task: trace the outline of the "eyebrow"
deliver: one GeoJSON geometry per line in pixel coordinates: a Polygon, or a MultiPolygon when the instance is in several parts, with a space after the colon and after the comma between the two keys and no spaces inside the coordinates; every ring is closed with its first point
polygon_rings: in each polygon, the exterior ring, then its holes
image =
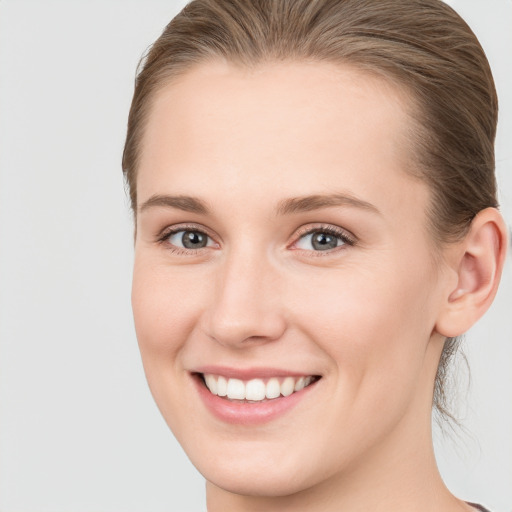
{"type": "Polygon", "coordinates": [[[162,207],[173,208],[188,212],[201,214],[205,215],[209,213],[209,210],[205,202],[197,198],[186,196],[153,195],[139,207],[139,212],[142,212],[153,207],[162,207]]]}
{"type": "Polygon", "coordinates": [[[312,195],[287,199],[280,202],[277,209],[278,214],[284,215],[301,212],[311,211],[323,208],[341,206],[346,206],[353,207],[369,211],[380,215],[382,213],[374,205],[351,195],[341,194],[331,194],[329,195],[312,195]]]}
{"type": "MultiPolygon", "coordinates": [[[[351,195],[338,194],[320,195],[312,195],[285,199],[279,202],[276,210],[278,215],[287,215],[295,213],[311,211],[329,207],[344,206],[354,207],[375,213],[380,214],[380,212],[373,204],[357,198],[351,195]]],[[[194,197],[189,196],[153,195],[139,207],[139,212],[142,212],[153,207],[162,207],[173,208],[188,212],[206,215],[210,213],[209,209],[204,201],[194,197]]]]}

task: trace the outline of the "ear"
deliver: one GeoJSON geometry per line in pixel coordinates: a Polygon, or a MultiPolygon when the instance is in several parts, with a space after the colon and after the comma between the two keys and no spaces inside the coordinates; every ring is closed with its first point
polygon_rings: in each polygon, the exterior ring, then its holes
{"type": "Polygon", "coordinates": [[[463,240],[456,244],[451,265],[456,273],[456,285],[451,284],[446,290],[439,316],[436,323],[435,330],[446,337],[455,337],[464,333],[486,312],[496,295],[505,259],[507,244],[507,229],[501,214],[494,208],[488,208],[479,212],[473,220],[469,231],[463,240]]]}

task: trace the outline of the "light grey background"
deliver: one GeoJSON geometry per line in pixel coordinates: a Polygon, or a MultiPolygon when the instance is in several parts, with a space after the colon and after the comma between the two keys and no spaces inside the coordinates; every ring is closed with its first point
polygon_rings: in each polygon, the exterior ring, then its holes
{"type": "MultiPolygon", "coordinates": [[[[121,177],[120,161],[135,68],[141,53],[159,34],[167,22],[185,3],[180,0],[97,0],[81,1],[1,0],[0,11],[0,512],[183,512],[204,510],[204,484],[165,425],[152,401],[144,379],[131,318],[130,291],[132,256],[131,219],[121,177]]],[[[490,312],[467,336],[466,346],[472,373],[472,386],[464,406],[466,434],[436,442],[440,468],[450,488],[462,498],[482,502],[496,512],[512,512],[512,264],[509,256],[501,290],[490,312]]],[[[454,0],[450,2],[475,30],[487,52],[495,74],[501,105],[497,153],[502,208],[508,224],[512,225],[512,0],[454,0]]]]}

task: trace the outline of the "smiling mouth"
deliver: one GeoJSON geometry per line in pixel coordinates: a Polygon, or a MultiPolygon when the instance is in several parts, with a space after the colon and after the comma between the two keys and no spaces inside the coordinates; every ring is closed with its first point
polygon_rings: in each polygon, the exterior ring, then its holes
{"type": "Polygon", "coordinates": [[[320,379],[320,376],[308,375],[310,376],[301,376],[273,377],[266,379],[255,378],[247,381],[211,374],[199,374],[205,386],[212,394],[230,401],[250,403],[259,403],[264,402],[282,397],[287,397],[309,386],[320,379]]]}

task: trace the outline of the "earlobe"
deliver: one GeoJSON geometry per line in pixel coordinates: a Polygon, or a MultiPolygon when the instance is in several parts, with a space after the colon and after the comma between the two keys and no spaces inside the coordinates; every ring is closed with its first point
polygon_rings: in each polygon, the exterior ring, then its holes
{"type": "Polygon", "coordinates": [[[442,306],[436,325],[436,331],[447,337],[459,336],[468,330],[487,310],[491,304],[496,294],[501,276],[507,247],[507,230],[501,214],[494,208],[488,208],[478,213],[473,220],[469,232],[459,244],[455,263],[457,274],[456,286],[449,290],[442,306]]]}

